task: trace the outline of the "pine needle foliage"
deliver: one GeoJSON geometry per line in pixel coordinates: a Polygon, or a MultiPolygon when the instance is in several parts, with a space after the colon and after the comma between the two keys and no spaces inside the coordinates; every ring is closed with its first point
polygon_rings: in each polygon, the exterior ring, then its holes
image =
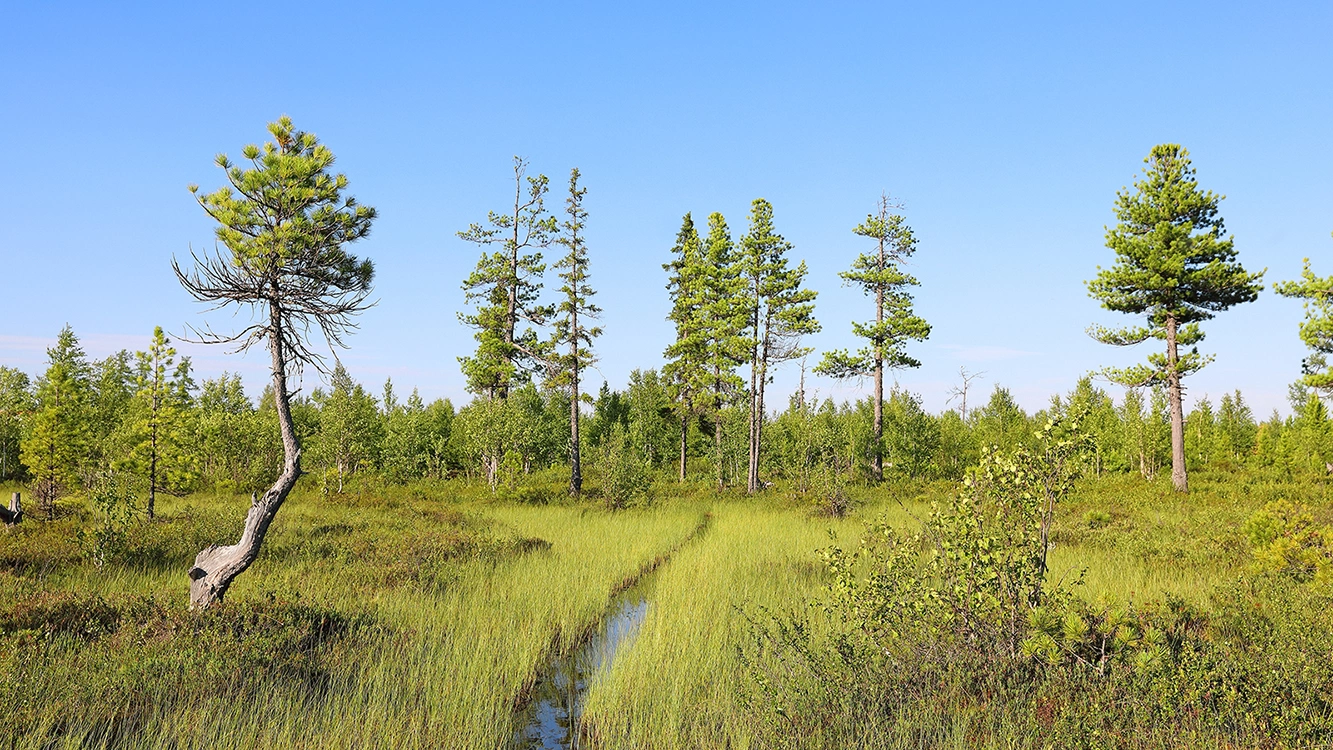
{"type": "Polygon", "coordinates": [[[568,253],[555,264],[563,284],[560,290],[562,297],[555,310],[553,347],[565,347],[565,352],[551,355],[552,372],[547,384],[556,387],[568,387],[570,400],[570,428],[571,494],[578,495],[582,489],[580,406],[585,397],[581,390],[581,374],[597,362],[592,347],[593,339],[602,335],[602,328],[591,323],[599,318],[602,309],[591,302],[596,292],[589,284],[589,255],[584,232],[588,215],[582,204],[588,189],[579,186],[580,171],[576,168],[571,171],[568,196],[566,200],[566,219],[561,225],[561,234],[555,241],[565,247],[568,253]]]}
{"type": "Polygon", "coordinates": [[[62,495],[78,485],[79,470],[88,448],[90,429],[88,409],[90,369],[81,345],[70,327],[66,325],[62,330],[54,347],[47,350],[49,365],[36,387],[36,406],[20,448],[21,461],[28,468],[40,510],[50,519],[54,516],[55,501],[62,495]]]}
{"type": "Polygon", "coordinates": [[[1206,366],[1212,357],[1198,353],[1197,344],[1205,337],[1200,323],[1233,306],[1257,299],[1263,273],[1249,273],[1239,264],[1232,237],[1226,235],[1219,207],[1222,196],[1200,188],[1187,150],[1178,144],[1155,145],[1147,158],[1143,177],[1134,183],[1135,190],[1118,192],[1115,209],[1119,223],[1106,231],[1106,245],[1116,253],[1116,264],[1088,282],[1089,293],[1108,310],[1145,317],[1144,325],[1119,328],[1091,326],[1087,332],[1100,342],[1118,346],[1136,345],[1152,338],[1165,343],[1165,351],[1148,355],[1148,363],[1126,368],[1108,368],[1103,372],[1109,379],[1129,387],[1166,385],[1171,402],[1173,433],[1173,481],[1179,491],[1186,491],[1180,379],[1206,366]]]}
{"type": "Polygon", "coordinates": [[[922,363],[905,353],[907,341],[924,341],[932,331],[928,323],[914,312],[911,288],[920,283],[902,270],[902,266],[915,251],[918,240],[910,227],[886,194],[881,196],[876,214],[869,214],[864,222],[853,229],[854,234],[874,240],[877,248],[875,253],[858,255],[850,270],[839,274],[845,285],[858,285],[865,294],[875,298],[875,320],[868,323],[853,323],[853,334],[868,341],[867,346],[854,353],[839,349],[827,353],[814,372],[838,379],[874,377],[874,405],[872,459],[872,475],[875,480],[883,479],[883,406],[885,369],[916,368],[922,363]]]}
{"type": "Polygon", "coordinates": [[[178,496],[186,493],[197,474],[191,436],[189,390],[189,359],[184,357],[178,367],[175,360],[177,353],[162,328],[157,326],[148,350],[136,353],[136,386],[126,422],[129,446],[128,454],[117,466],[142,480],[148,492],[145,510],[149,518],[154,518],[157,492],[178,496]]]}
{"type": "Polygon", "coordinates": [[[1302,362],[1302,383],[1325,394],[1333,392],[1333,371],[1329,367],[1328,356],[1333,353],[1333,276],[1319,278],[1311,271],[1310,258],[1305,258],[1300,280],[1275,283],[1274,288],[1279,295],[1303,300],[1305,315],[1299,329],[1300,338],[1312,352],[1302,362]]]}
{"type": "Polygon", "coordinates": [[[470,391],[491,398],[505,398],[513,384],[527,382],[533,373],[543,372],[549,366],[548,344],[539,339],[536,328],[546,324],[556,311],[550,306],[538,303],[546,268],[541,251],[552,244],[559,230],[556,219],[546,211],[544,201],[550,185],[546,175],[526,176],[527,162],[516,156],[513,161],[515,190],[512,210],[502,214],[489,211],[486,224],[472,223],[467,230],[457,233],[461,239],[481,246],[482,254],[475,269],[462,285],[467,303],[475,306],[475,313],[459,313],[459,321],[476,330],[477,348],[473,356],[458,358],[470,391]]]}
{"type": "Polygon", "coordinates": [[[246,145],[241,154],[250,165],[247,169],[220,153],[214,161],[225,172],[227,184],[212,193],[200,194],[198,185],[189,186],[202,209],[218,223],[214,235],[225,251],[201,255],[192,252],[195,268],[187,273],[173,258],[173,268],[179,281],[192,296],[219,309],[235,305],[258,311],[252,324],[233,334],[218,334],[209,329],[197,332],[204,343],[234,343],[238,352],[262,341],[277,341],[283,366],[312,364],[323,371],[323,356],[310,346],[310,333],[317,328],[331,348],[344,346],[344,336],[357,327],[353,317],[373,305],[368,301],[374,274],[373,262],[351,255],[344,246],[366,237],[377,214],[373,207],[360,205],[354,197],[343,195],[349,184],[346,175],[330,173],[336,158],[313,134],[297,130],[285,115],[267,126],[273,140],[261,146],[246,145]]]}
{"type": "Polygon", "coordinates": [[[738,261],[740,272],[746,283],[745,299],[749,309],[749,337],[751,378],[750,429],[750,455],[747,488],[752,493],[760,488],[759,470],[762,429],[765,413],[764,390],[771,377],[771,369],[784,362],[805,356],[810,350],[801,346],[802,336],[819,332],[820,325],[813,315],[816,292],[803,286],[807,271],[804,260],[794,269],[789,264],[787,254],[795,247],[774,230],[772,205],[766,199],[756,199],[752,204],[749,230],[742,240],[738,261]]]}

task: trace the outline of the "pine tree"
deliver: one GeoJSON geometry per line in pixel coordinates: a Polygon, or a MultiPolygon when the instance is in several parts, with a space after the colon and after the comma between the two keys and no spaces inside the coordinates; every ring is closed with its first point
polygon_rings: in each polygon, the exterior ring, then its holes
{"type": "Polygon", "coordinates": [[[272,485],[251,504],[240,541],[230,546],[211,546],[198,554],[190,571],[192,607],[206,607],[222,600],[232,581],[255,561],[269,526],[301,474],[301,445],[287,376],[307,364],[322,368],[324,359],[314,351],[311,330],[318,331],[329,347],[344,346],[344,336],[356,327],[354,317],[368,307],[374,272],[373,262],[351,255],[345,246],[368,235],[377,211],[343,194],[349,184],[345,175],[330,173],[335,155],[312,134],[297,130],[285,115],[267,127],[273,139],[262,147],[247,144],[242,152],[250,167],[235,165],[224,153],[215,162],[226,173],[227,186],[200,196],[196,184],[190,187],[204,211],[218,223],[214,234],[222,249],[202,257],[192,253],[195,266],[189,274],[172,261],[178,280],[195,299],[218,308],[235,305],[252,310],[251,324],[233,334],[204,333],[200,338],[207,343],[233,343],[243,350],[261,341],[269,347],[272,403],[283,448],[283,467],[272,485]]]}
{"type": "Polygon", "coordinates": [[[905,345],[908,340],[924,341],[931,332],[930,325],[913,311],[910,287],[920,285],[917,280],[903,271],[901,266],[916,250],[916,237],[902,215],[895,213],[887,195],[881,195],[877,213],[866,216],[866,221],[853,229],[854,234],[876,241],[877,251],[872,254],[861,254],[853,263],[851,270],[839,274],[846,283],[860,286],[864,294],[875,297],[875,321],[869,324],[853,323],[854,334],[868,341],[868,346],[853,354],[840,350],[827,353],[814,372],[840,379],[874,377],[873,408],[872,478],[877,482],[883,480],[883,414],[885,369],[917,368],[920,362],[905,352],[905,345]]]}
{"type": "Polygon", "coordinates": [[[691,419],[699,408],[702,395],[708,390],[707,375],[708,334],[706,321],[705,264],[702,245],[691,216],[688,212],[684,217],[676,242],[671,251],[675,257],[662,268],[668,272],[667,288],[672,300],[672,309],[667,318],[675,324],[676,340],[666,348],[664,355],[666,359],[661,375],[666,382],[679,425],[679,481],[685,482],[687,469],[688,430],[691,419]]]}
{"type": "Polygon", "coordinates": [[[90,368],[77,338],[68,324],[62,329],[55,346],[47,350],[49,365],[43,376],[38,380],[35,394],[36,408],[20,448],[21,459],[32,479],[38,505],[49,520],[53,518],[56,499],[78,483],[80,467],[87,453],[91,430],[89,408],[90,368]]]}
{"type": "Polygon", "coordinates": [[[512,211],[504,214],[488,213],[488,227],[475,223],[457,236],[484,248],[477,267],[463,284],[467,303],[477,306],[474,314],[459,313],[459,321],[476,330],[477,350],[473,356],[459,358],[470,391],[489,398],[506,398],[513,384],[527,381],[532,373],[544,371],[549,363],[545,347],[532,326],[543,326],[554,313],[552,308],[538,303],[545,269],[541,251],[550,245],[558,229],[556,218],[547,214],[544,204],[548,183],[546,176],[526,177],[527,162],[515,156],[513,164],[515,191],[512,211]],[[526,179],[527,197],[523,193],[526,179]]]}
{"type": "Polygon", "coordinates": [[[737,253],[726,222],[722,214],[714,212],[708,218],[708,233],[704,243],[701,318],[704,329],[706,387],[697,397],[701,411],[706,414],[712,423],[714,446],[714,467],[719,491],[725,487],[724,432],[727,421],[723,412],[746,386],[736,369],[747,361],[748,351],[746,332],[750,310],[745,301],[746,280],[741,277],[737,253]]]}
{"type": "Polygon", "coordinates": [[[1116,264],[1088,282],[1089,293],[1108,310],[1147,317],[1145,326],[1116,329],[1092,326],[1088,333],[1101,342],[1118,346],[1133,345],[1152,338],[1165,342],[1165,352],[1150,354],[1146,365],[1104,371],[1111,379],[1129,387],[1165,384],[1170,406],[1172,479],[1176,491],[1188,491],[1185,457],[1182,379],[1207,365],[1212,358],[1199,353],[1196,346],[1205,336],[1199,324],[1231,306],[1257,299],[1262,273],[1247,273],[1238,262],[1232,237],[1224,236],[1224,222],[1217,210],[1222,197],[1200,189],[1187,150],[1173,143],[1152,148],[1143,178],[1135,182],[1135,193],[1123,190],[1117,194],[1116,209],[1119,225],[1106,231],[1106,245],[1116,253],[1116,264]]]}
{"type": "Polygon", "coordinates": [[[1310,258],[1305,258],[1300,280],[1275,283],[1273,289],[1282,296],[1303,299],[1305,318],[1299,328],[1300,338],[1312,352],[1302,363],[1302,382],[1327,396],[1333,393],[1333,369],[1328,361],[1329,354],[1333,354],[1333,276],[1322,278],[1315,276],[1310,267],[1310,258]]]}
{"type": "Polygon", "coordinates": [[[580,407],[585,397],[581,391],[581,374],[596,362],[592,349],[592,339],[601,335],[602,328],[588,325],[599,317],[602,309],[592,304],[591,299],[595,294],[588,281],[589,258],[583,232],[587,218],[582,202],[587,190],[578,186],[579,169],[572,169],[569,183],[569,195],[566,200],[566,218],[557,242],[567,249],[567,254],[555,264],[564,283],[560,290],[563,297],[556,310],[554,345],[566,347],[566,352],[554,356],[554,374],[549,385],[568,388],[570,403],[569,421],[570,425],[570,493],[576,496],[582,491],[582,467],[580,421],[580,407]]]}
{"type": "Polygon", "coordinates": [[[780,363],[805,356],[810,351],[800,346],[801,336],[818,332],[821,328],[813,316],[815,292],[802,287],[807,270],[803,261],[794,269],[788,266],[787,254],[794,246],[774,231],[772,205],[764,199],[756,199],[752,204],[749,230],[742,241],[739,261],[741,275],[746,281],[745,301],[749,308],[750,384],[749,455],[747,489],[752,494],[760,488],[759,471],[763,423],[765,416],[764,392],[773,368],[780,363]]]}
{"type": "Polygon", "coordinates": [[[157,492],[175,495],[183,494],[197,474],[188,423],[188,358],[182,362],[187,368],[174,367],[176,352],[159,325],[154,331],[149,350],[136,353],[136,389],[132,397],[126,427],[129,445],[126,457],[118,462],[119,467],[142,479],[148,492],[146,510],[149,519],[154,517],[157,492]]]}

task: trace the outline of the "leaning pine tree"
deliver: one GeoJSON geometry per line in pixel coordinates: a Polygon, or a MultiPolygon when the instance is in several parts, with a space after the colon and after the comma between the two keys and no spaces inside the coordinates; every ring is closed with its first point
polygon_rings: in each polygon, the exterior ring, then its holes
{"type": "Polygon", "coordinates": [[[203,210],[219,224],[214,233],[223,250],[201,255],[191,252],[195,267],[188,271],[172,260],[177,279],[194,298],[218,308],[234,306],[251,308],[253,323],[238,332],[218,335],[209,328],[196,332],[204,343],[231,343],[240,351],[261,343],[269,349],[273,396],[284,452],[283,469],[271,487],[251,503],[240,540],[234,545],[210,546],[198,554],[191,570],[191,606],[202,609],[222,600],[232,581],[254,562],[272,521],[301,474],[301,446],[292,415],[288,378],[307,364],[323,369],[323,357],[312,349],[309,333],[316,328],[331,348],[344,345],[344,336],[356,327],[354,316],[368,308],[374,265],[347,252],[344,246],[367,236],[377,212],[343,193],[349,182],[344,174],[330,174],[335,155],[312,134],[296,130],[286,115],[267,127],[274,140],[261,147],[249,144],[241,152],[250,165],[246,169],[220,154],[215,163],[226,172],[227,186],[200,196],[196,185],[189,186],[203,210]]]}
{"type": "Polygon", "coordinates": [[[1108,310],[1146,317],[1144,326],[1116,329],[1094,326],[1089,329],[1090,336],[1104,343],[1120,346],[1137,344],[1152,338],[1165,342],[1165,352],[1150,354],[1146,365],[1104,371],[1111,380],[1131,388],[1165,384],[1169,401],[1171,432],[1172,480],[1176,491],[1187,492],[1181,379],[1207,365],[1213,358],[1199,353],[1196,346],[1205,336],[1199,324],[1231,306],[1257,299],[1263,272],[1249,273],[1238,263],[1232,237],[1226,236],[1218,207],[1222,197],[1199,188],[1187,149],[1175,144],[1156,145],[1144,162],[1148,165],[1133,194],[1126,190],[1117,194],[1116,211],[1120,223],[1106,231],[1106,243],[1116,254],[1116,264],[1088,282],[1089,293],[1108,310]]]}
{"type": "Polygon", "coordinates": [[[562,232],[556,241],[568,250],[567,254],[554,264],[563,283],[560,291],[563,297],[557,306],[554,327],[554,345],[566,347],[566,351],[554,353],[551,358],[553,374],[551,385],[568,387],[570,396],[570,439],[569,454],[571,465],[569,492],[577,497],[582,491],[580,412],[583,396],[580,385],[582,372],[596,362],[592,349],[592,339],[601,335],[603,329],[588,324],[597,319],[601,310],[590,301],[595,293],[588,281],[588,252],[583,232],[587,218],[582,202],[587,189],[578,187],[580,171],[576,168],[571,171],[566,209],[567,218],[561,225],[562,232]]]}
{"type": "Polygon", "coordinates": [[[1310,259],[1306,258],[1303,264],[1301,280],[1276,283],[1273,288],[1282,296],[1304,299],[1305,319],[1300,325],[1299,336],[1312,352],[1302,363],[1303,375],[1301,383],[1326,395],[1333,391],[1333,371],[1328,360],[1333,353],[1333,276],[1322,278],[1315,275],[1310,268],[1310,259]]]}
{"type": "Polygon", "coordinates": [[[883,402],[885,369],[917,368],[921,362],[906,354],[904,347],[907,341],[924,341],[932,331],[930,325],[913,311],[910,287],[919,285],[918,280],[902,271],[901,265],[916,249],[915,235],[902,216],[893,212],[894,206],[886,195],[882,194],[876,214],[869,215],[864,223],[852,229],[855,234],[875,240],[877,248],[874,254],[862,254],[853,262],[851,270],[839,274],[846,284],[859,285],[865,294],[874,296],[876,305],[875,321],[867,324],[853,323],[854,334],[869,341],[867,346],[853,354],[843,350],[827,352],[815,372],[840,379],[874,377],[872,472],[875,481],[883,480],[883,402]]]}

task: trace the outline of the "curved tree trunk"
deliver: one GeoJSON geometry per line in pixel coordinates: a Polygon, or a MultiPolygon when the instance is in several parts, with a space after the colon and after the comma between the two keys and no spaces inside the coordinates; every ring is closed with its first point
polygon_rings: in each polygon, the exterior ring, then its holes
{"type": "Polygon", "coordinates": [[[272,359],[274,394],[284,452],[284,470],[272,486],[259,497],[252,496],[252,504],[246,516],[243,533],[237,543],[225,546],[211,545],[196,555],[194,566],[189,570],[191,608],[202,609],[221,601],[234,579],[248,568],[256,559],[270,524],[300,476],[300,449],[295,432],[285,374],[286,358],[280,331],[280,313],[276,305],[271,305],[272,329],[270,344],[272,359]]]}

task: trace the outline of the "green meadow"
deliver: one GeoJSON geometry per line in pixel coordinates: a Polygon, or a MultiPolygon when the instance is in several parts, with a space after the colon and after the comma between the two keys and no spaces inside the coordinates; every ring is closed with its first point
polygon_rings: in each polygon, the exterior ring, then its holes
{"type": "MultiPolygon", "coordinates": [[[[390,487],[364,482],[335,495],[299,488],[284,508],[259,559],[218,608],[189,612],[185,571],[200,545],[229,541],[249,502],[245,496],[199,494],[163,502],[156,520],[134,522],[112,560],[89,556],[87,530],[97,520],[77,497],[60,502],[54,521],[25,522],[0,534],[0,679],[7,703],[0,744],[17,748],[340,747],[514,747],[531,719],[532,687],[554,658],[575,653],[596,635],[618,595],[632,587],[648,602],[640,623],[586,684],[571,740],[584,747],[655,748],[880,745],[886,747],[951,746],[1040,747],[1060,744],[1021,716],[1020,699],[999,712],[950,695],[932,711],[904,711],[868,741],[833,723],[827,735],[792,735],[756,680],[769,673],[755,644],[775,621],[805,622],[816,644],[833,625],[817,615],[831,578],[817,551],[832,546],[855,547],[871,519],[911,530],[954,485],[912,483],[853,494],[853,510],[845,519],[823,516],[797,494],[776,488],[760,498],[712,494],[700,486],[617,512],[591,501],[531,505],[501,500],[459,482],[390,487]]],[[[1323,482],[1266,480],[1246,474],[1199,474],[1188,498],[1174,494],[1167,482],[1124,476],[1082,482],[1057,510],[1050,579],[1082,581],[1072,589],[1086,602],[1149,606],[1174,596],[1207,613],[1227,587],[1253,574],[1254,553],[1242,530],[1248,518],[1276,499],[1298,500],[1322,518],[1331,515],[1323,482]]],[[[1240,725],[1230,733],[1199,723],[1185,744],[1243,745],[1260,735],[1240,725]]],[[[1132,746],[1131,738],[1110,736],[1100,746],[1132,746]]]]}

